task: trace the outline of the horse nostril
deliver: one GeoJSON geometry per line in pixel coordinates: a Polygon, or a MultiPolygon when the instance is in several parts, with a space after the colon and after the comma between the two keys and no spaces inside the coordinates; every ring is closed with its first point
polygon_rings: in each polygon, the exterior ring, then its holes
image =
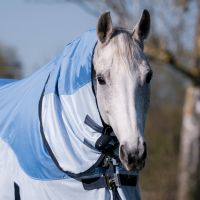
{"type": "Polygon", "coordinates": [[[124,162],[128,164],[130,164],[136,161],[137,158],[139,154],[139,150],[137,149],[134,151],[130,151],[127,149],[127,145],[121,145],[120,150],[120,157],[123,161],[124,162]]]}
{"type": "Polygon", "coordinates": [[[126,162],[128,162],[128,156],[125,145],[121,145],[120,150],[120,155],[121,159],[125,161],[126,162]]]}
{"type": "Polygon", "coordinates": [[[129,153],[128,156],[128,164],[132,164],[136,162],[138,159],[138,153],[137,152],[139,151],[134,152],[136,153],[129,153]]]}
{"type": "Polygon", "coordinates": [[[119,155],[120,153],[120,159],[122,163],[126,168],[126,169],[130,171],[131,170],[141,170],[144,166],[146,155],[147,157],[146,143],[142,141],[138,146],[134,147],[135,146],[128,147],[130,146],[126,143],[120,146],[120,150],[119,155]]]}
{"type": "Polygon", "coordinates": [[[145,141],[143,144],[144,148],[144,151],[141,158],[142,160],[146,160],[145,159],[147,156],[147,149],[145,141]]]}

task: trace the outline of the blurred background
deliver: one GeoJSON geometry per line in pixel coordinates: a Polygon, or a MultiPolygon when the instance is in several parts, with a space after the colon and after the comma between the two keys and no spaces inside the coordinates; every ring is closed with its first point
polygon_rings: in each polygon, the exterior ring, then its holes
{"type": "Polygon", "coordinates": [[[200,0],[101,0],[0,0],[0,78],[14,78],[19,79],[29,75],[48,62],[70,41],[88,29],[95,28],[98,17],[103,11],[110,10],[114,24],[132,29],[138,20],[144,8],[148,9],[151,15],[151,31],[150,36],[145,44],[145,51],[149,59],[154,72],[152,83],[152,88],[151,105],[148,116],[145,133],[148,146],[148,159],[145,167],[141,174],[140,183],[141,187],[142,199],[147,200],[199,200],[200,198],[200,0]]]}

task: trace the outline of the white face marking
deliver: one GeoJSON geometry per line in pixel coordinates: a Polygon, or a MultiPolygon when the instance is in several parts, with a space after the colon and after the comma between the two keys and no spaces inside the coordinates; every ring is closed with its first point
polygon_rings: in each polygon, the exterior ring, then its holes
{"type": "MultiPolygon", "coordinates": [[[[93,63],[97,78],[96,93],[98,106],[103,120],[112,127],[122,147],[126,151],[130,151],[130,154],[137,154],[137,160],[141,159],[141,158],[144,153],[144,141],[143,137],[144,133],[145,118],[149,104],[149,84],[145,82],[147,74],[150,70],[150,68],[142,50],[127,31],[118,34],[112,38],[106,46],[102,46],[102,44],[98,43],[95,49],[93,63]]],[[[135,168],[135,164],[130,164],[125,160],[130,158],[123,158],[123,153],[120,152],[120,157],[125,166],[129,170],[135,168]]]]}

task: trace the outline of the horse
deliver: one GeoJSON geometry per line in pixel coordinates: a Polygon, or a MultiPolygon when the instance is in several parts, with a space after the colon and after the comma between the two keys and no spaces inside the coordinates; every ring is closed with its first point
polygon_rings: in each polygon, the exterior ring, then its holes
{"type": "Polygon", "coordinates": [[[139,172],[144,166],[147,152],[144,134],[145,120],[149,105],[150,93],[150,83],[152,75],[152,71],[148,61],[143,51],[144,41],[148,35],[150,27],[150,15],[148,11],[144,10],[137,24],[131,30],[113,26],[110,12],[103,13],[98,20],[96,29],[89,30],[65,46],[64,50],[46,65],[32,75],[22,80],[0,80],[0,91],[0,199],[12,200],[27,199],[33,200],[38,199],[45,200],[84,199],[103,199],[107,200],[114,199],[140,199],[140,194],[138,180],[139,172]]]}

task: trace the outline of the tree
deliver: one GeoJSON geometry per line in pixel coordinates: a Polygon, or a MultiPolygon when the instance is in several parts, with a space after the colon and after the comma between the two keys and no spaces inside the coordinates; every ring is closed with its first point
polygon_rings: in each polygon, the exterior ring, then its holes
{"type": "Polygon", "coordinates": [[[19,78],[21,75],[21,70],[22,72],[21,65],[21,64],[16,55],[15,51],[13,49],[6,47],[1,46],[0,49],[0,77],[3,78],[19,78]]]}
{"type": "Polygon", "coordinates": [[[180,170],[179,181],[178,200],[195,199],[200,199],[200,194],[199,190],[200,186],[200,0],[197,0],[197,17],[194,43],[193,55],[194,53],[193,62],[193,66],[191,70],[195,77],[191,86],[187,88],[184,109],[184,113],[182,127],[182,133],[180,153],[180,170]]]}

